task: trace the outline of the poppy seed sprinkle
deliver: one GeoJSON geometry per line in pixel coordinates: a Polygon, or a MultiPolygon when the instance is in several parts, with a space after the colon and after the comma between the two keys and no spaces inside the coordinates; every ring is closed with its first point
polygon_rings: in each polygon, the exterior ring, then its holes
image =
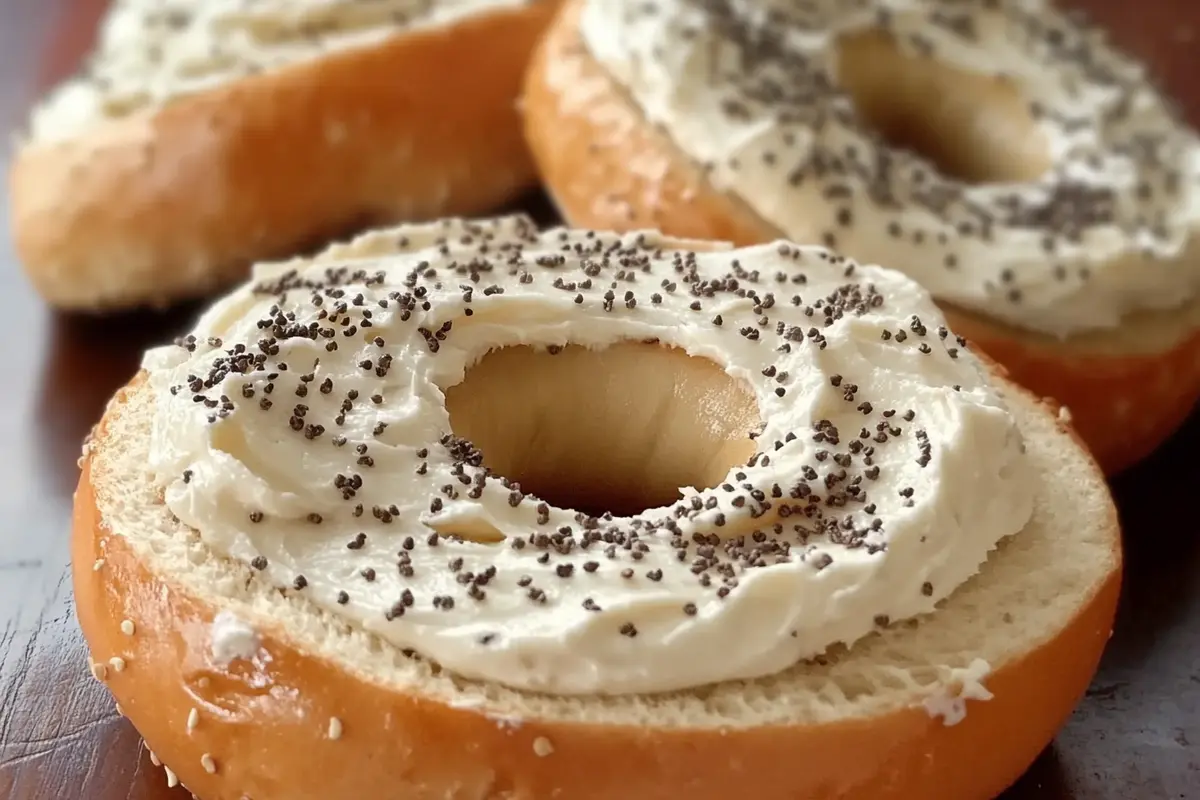
{"type": "MultiPolygon", "coordinates": [[[[590,673],[581,666],[613,642],[641,667],[620,678],[630,690],[657,690],[684,641],[667,635],[676,625],[739,644],[755,627],[738,616],[762,597],[758,574],[793,575],[816,592],[849,576],[856,563],[872,563],[896,587],[851,610],[865,635],[881,614],[900,621],[925,611],[925,582],[938,602],[956,583],[935,565],[990,548],[979,544],[1018,528],[1020,470],[1006,468],[1020,440],[980,361],[960,346],[929,297],[898,274],[859,265],[825,249],[777,243],[737,250],[698,250],[655,233],[540,232],[523,217],[478,222],[452,221],[404,228],[409,250],[391,254],[398,231],[369,234],[330,257],[265,273],[235,294],[240,310],[222,323],[220,349],[174,347],[163,379],[183,390],[162,397],[180,420],[180,437],[215,441],[228,466],[219,469],[197,452],[160,474],[204,476],[173,483],[164,501],[196,524],[201,543],[220,552],[233,537],[209,536],[222,526],[272,559],[251,562],[255,582],[281,589],[287,601],[313,605],[448,670],[490,676],[506,654],[536,651],[553,663],[560,687],[583,691],[590,673]],[[455,392],[511,346],[549,370],[600,370],[611,348],[615,369],[630,352],[652,365],[640,387],[604,373],[564,413],[588,416],[599,432],[586,446],[557,441],[581,426],[555,427],[555,407],[507,403],[515,434],[498,440],[462,411],[464,396],[491,413],[490,397],[455,392]],[[968,439],[998,443],[964,479],[963,492],[1010,497],[1011,516],[913,544],[925,532],[913,520],[944,515],[945,495],[930,484],[962,455],[968,439]],[[204,522],[206,493],[215,489],[250,508],[218,522],[204,522]],[[891,552],[915,546],[930,572],[893,573],[891,552]],[[703,397],[721,383],[721,416],[704,422],[703,397]],[[696,370],[696,396],[677,396],[676,370],[696,370]],[[947,403],[964,429],[951,429],[927,411],[947,403]],[[563,496],[555,482],[597,494],[581,503],[563,496]],[[259,399],[290,397],[301,386],[305,394],[263,411],[259,399]],[[331,333],[342,345],[335,353],[324,350],[331,333]],[[644,422],[660,412],[670,425],[644,422]]],[[[820,624],[787,639],[788,653],[819,654],[831,643],[820,624]]],[[[719,657],[691,667],[702,680],[720,680],[727,664],[719,657]]],[[[515,368],[497,375],[514,393],[537,383],[515,368]]],[[[536,678],[519,667],[496,677],[517,688],[536,678]]]]}

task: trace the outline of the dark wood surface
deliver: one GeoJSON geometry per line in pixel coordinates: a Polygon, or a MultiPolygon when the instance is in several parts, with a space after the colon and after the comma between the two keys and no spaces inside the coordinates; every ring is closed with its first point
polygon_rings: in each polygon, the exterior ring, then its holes
{"type": "MultiPolygon", "coordinates": [[[[116,712],[109,696],[87,675],[85,649],[73,618],[67,551],[69,518],[79,444],[110,394],[134,372],[141,349],[175,334],[194,319],[196,308],[106,320],[70,319],[45,311],[20,274],[6,224],[0,231],[0,284],[5,332],[0,342],[0,798],[78,798],[140,800],[187,798],[181,790],[168,791],[162,771],[152,766],[136,732],[116,712]]],[[[1115,482],[1127,538],[1128,575],[1118,625],[1100,673],[1070,723],[1005,800],[1117,800],[1200,799],[1200,520],[1183,510],[1200,484],[1200,418],[1199,414],[1156,457],[1115,482]]],[[[29,103],[44,86],[73,69],[89,40],[103,0],[0,0],[0,133],[22,124],[29,103]]],[[[1118,40],[1147,59],[1200,125],[1200,0],[1077,0],[1112,29],[1118,40]]],[[[7,219],[7,195],[0,192],[0,213],[7,219]]]]}

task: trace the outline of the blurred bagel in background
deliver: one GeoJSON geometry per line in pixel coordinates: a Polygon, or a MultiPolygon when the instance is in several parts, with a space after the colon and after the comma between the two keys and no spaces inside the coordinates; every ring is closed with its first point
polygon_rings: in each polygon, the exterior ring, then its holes
{"type": "Polygon", "coordinates": [[[931,290],[956,329],[1005,366],[1016,383],[1066,404],[1079,431],[1109,475],[1148,455],[1179,426],[1200,396],[1200,267],[1195,233],[1200,220],[1200,149],[1196,135],[1147,79],[1142,66],[1108,45],[1103,34],[1041,2],[844,4],[827,0],[787,9],[761,0],[709,3],[679,0],[651,5],[575,0],[564,6],[535,59],[526,83],[526,131],[548,190],[570,224],[613,229],[656,227],[674,235],[729,240],[742,245],[779,238],[825,244],[858,259],[902,270],[931,290]]]}
{"type": "Polygon", "coordinates": [[[499,207],[536,182],[515,105],[528,56],[556,5],[552,0],[282,0],[256,3],[117,0],[103,19],[95,51],[80,74],[59,86],[35,108],[10,173],[12,227],[16,249],[33,284],[49,303],[62,308],[95,311],[162,305],[207,293],[244,276],[254,260],[295,254],[372,223],[479,213],[499,207]]]}

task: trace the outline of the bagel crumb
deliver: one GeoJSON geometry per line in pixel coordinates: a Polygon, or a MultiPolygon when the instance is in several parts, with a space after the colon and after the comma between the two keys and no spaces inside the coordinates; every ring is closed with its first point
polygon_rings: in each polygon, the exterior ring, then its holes
{"type": "Polygon", "coordinates": [[[332,741],[336,741],[341,738],[343,731],[343,725],[339,718],[333,716],[329,721],[327,736],[332,741]]]}
{"type": "Polygon", "coordinates": [[[92,662],[89,667],[92,677],[99,682],[103,682],[107,677],[107,668],[104,664],[96,662],[92,662]]]}
{"type": "Polygon", "coordinates": [[[930,718],[940,718],[944,726],[952,727],[962,722],[967,716],[967,700],[984,701],[991,700],[995,695],[982,683],[991,673],[991,665],[984,659],[976,658],[967,667],[951,669],[948,677],[939,687],[924,699],[922,704],[930,718]]]}
{"type": "Polygon", "coordinates": [[[203,753],[200,759],[201,765],[206,772],[210,774],[215,774],[217,771],[217,765],[213,757],[208,753],[203,753]]]}
{"type": "Polygon", "coordinates": [[[535,754],[539,757],[546,757],[554,753],[554,748],[550,740],[545,737],[537,737],[533,743],[533,749],[535,754]]]}
{"type": "Polygon", "coordinates": [[[166,776],[168,788],[176,788],[179,784],[179,780],[175,773],[168,767],[163,766],[166,776]]]}
{"type": "Polygon", "coordinates": [[[119,673],[123,672],[126,667],[126,661],[122,657],[116,656],[109,659],[109,664],[115,672],[119,673]]]}
{"type": "Polygon", "coordinates": [[[193,707],[189,712],[186,724],[188,732],[190,733],[196,729],[199,721],[199,713],[197,709],[193,707]]]}
{"type": "Polygon", "coordinates": [[[127,636],[133,636],[136,630],[134,622],[128,619],[121,621],[120,629],[123,634],[127,636]]]}
{"type": "Polygon", "coordinates": [[[100,571],[103,567],[106,561],[102,558],[96,560],[93,565],[93,571],[96,572],[100,571]]]}

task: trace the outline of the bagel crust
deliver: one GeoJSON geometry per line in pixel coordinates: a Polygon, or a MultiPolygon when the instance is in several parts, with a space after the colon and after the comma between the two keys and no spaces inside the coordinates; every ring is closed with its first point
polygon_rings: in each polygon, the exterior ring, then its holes
{"type": "MultiPolygon", "coordinates": [[[[124,446],[110,431],[144,384],[140,377],[115,398],[84,454],[74,516],[72,550],[78,616],[93,657],[93,675],[104,682],[169,774],[204,800],[327,797],[496,800],[724,798],[742,794],[765,800],[805,797],[870,798],[989,798],[1014,782],[1064,722],[1090,680],[1110,633],[1119,587],[1120,562],[1114,509],[1107,504],[1112,552],[1108,572],[1065,625],[1041,644],[985,676],[991,700],[970,704],[965,720],[950,727],[918,706],[868,718],[803,726],[712,727],[624,726],[569,719],[503,719],[467,702],[459,707],[398,689],[302,650],[283,628],[259,628],[264,661],[219,663],[210,651],[209,632],[220,605],[163,574],[156,574],[103,511],[123,489],[99,484],[95,464],[102,453],[124,446]]],[[[1028,399],[1020,400],[1037,415],[1053,414],[1028,399]]],[[[1039,424],[1070,434],[1063,422],[1039,424]]]]}
{"type": "Polygon", "coordinates": [[[63,308],[98,311],[142,305],[158,306],[207,293],[242,277],[253,260],[287,256],[373,222],[480,213],[499,206],[532,184],[535,175],[514,107],[527,59],[557,3],[546,0],[467,16],[459,21],[391,36],[375,44],[334,51],[177,98],[165,106],[99,122],[73,138],[27,142],[19,151],[11,169],[12,225],[16,249],[33,284],[48,302],[63,308]]]}
{"type": "MultiPolygon", "coordinates": [[[[688,159],[664,132],[652,125],[584,46],[578,31],[581,2],[566,3],[539,47],[526,79],[524,109],[526,134],[543,179],[560,212],[574,226],[620,230],[655,228],[679,237],[721,239],[743,246],[781,238],[781,234],[738,198],[718,190],[700,167],[688,159]]],[[[1067,407],[1075,426],[1107,474],[1114,474],[1148,456],[1179,427],[1200,396],[1200,298],[1175,311],[1131,313],[1116,330],[1057,337],[1020,329],[941,302],[951,326],[1004,366],[1013,380],[1040,396],[1052,396],[1067,407]]],[[[1185,262],[1195,258],[1195,247],[1182,255],[1185,262]]]]}

